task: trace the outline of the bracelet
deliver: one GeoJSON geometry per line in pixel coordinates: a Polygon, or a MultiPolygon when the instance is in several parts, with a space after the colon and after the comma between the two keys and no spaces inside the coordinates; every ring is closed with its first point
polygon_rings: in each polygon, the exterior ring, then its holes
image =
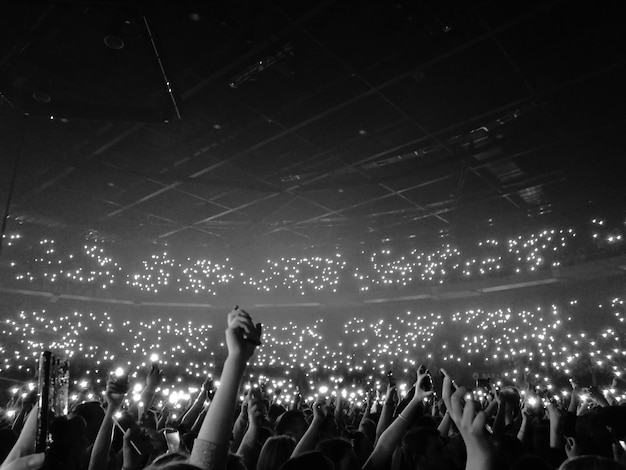
{"type": "Polygon", "coordinates": [[[398,416],[398,418],[399,418],[407,422],[408,422],[408,419],[404,416],[403,415],[401,412],[398,416]]]}

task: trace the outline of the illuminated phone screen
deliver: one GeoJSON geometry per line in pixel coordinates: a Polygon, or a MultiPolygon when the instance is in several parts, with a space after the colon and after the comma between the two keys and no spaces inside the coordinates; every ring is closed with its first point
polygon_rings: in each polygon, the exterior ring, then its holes
{"type": "Polygon", "coordinates": [[[66,415],[68,411],[69,377],[69,362],[66,358],[57,355],[49,351],[45,351],[40,357],[39,368],[39,403],[38,426],[36,445],[36,452],[45,452],[51,444],[50,424],[54,418],[66,415]]]}

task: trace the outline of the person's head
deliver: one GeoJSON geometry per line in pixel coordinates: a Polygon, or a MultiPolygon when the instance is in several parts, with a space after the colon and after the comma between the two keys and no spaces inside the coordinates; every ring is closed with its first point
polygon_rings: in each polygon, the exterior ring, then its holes
{"type": "Polygon", "coordinates": [[[53,419],[50,426],[50,432],[52,436],[52,443],[47,452],[46,458],[51,467],[72,470],[80,468],[83,454],[89,445],[86,436],[86,432],[87,426],[85,420],[79,416],[75,415],[70,417],[66,416],[61,416],[53,419]]]}
{"type": "Polygon", "coordinates": [[[291,458],[284,463],[279,469],[282,470],[336,470],[331,460],[326,457],[319,451],[313,451],[311,452],[307,452],[296,457],[291,458]]]}
{"type": "Polygon", "coordinates": [[[376,423],[372,420],[368,418],[361,419],[361,422],[359,428],[367,437],[371,442],[375,442],[376,430],[376,423]]]}
{"type": "Polygon", "coordinates": [[[493,439],[495,450],[496,468],[510,468],[512,464],[521,458],[524,454],[524,449],[520,440],[515,436],[508,434],[503,434],[493,439]]]}
{"type": "Polygon", "coordinates": [[[155,463],[144,468],[144,470],[198,470],[197,466],[185,462],[178,461],[174,462],[170,462],[162,465],[157,463],[155,463]]]}
{"type": "Polygon", "coordinates": [[[618,439],[625,439],[626,435],[626,409],[621,407],[611,406],[610,407],[598,408],[578,417],[576,421],[576,437],[575,441],[579,455],[597,455],[605,457],[609,459],[613,457],[612,444],[612,437],[606,426],[610,425],[618,439]]]}
{"type": "Polygon", "coordinates": [[[444,443],[437,429],[426,427],[412,429],[405,434],[400,447],[403,463],[402,467],[413,470],[442,470],[451,468],[451,460],[445,451],[444,443]]]}
{"type": "Polygon", "coordinates": [[[551,465],[544,459],[536,455],[527,454],[518,459],[510,466],[509,470],[555,470],[555,467],[551,465]]]}
{"type": "Polygon", "coordinates": [[[274,425],[279,417],[287,411],[283,406],[275,404],[273,404],[269,406],[268,413],[268,419],[271,424],[274,425]]]}
{"type": "Polygon", "coordinates": [[[417,417],[414,421],[413,426],[416,427],[421,427],[437,429],[437,423],[433,417],[429,415],[424,415],[417,417]]]}
{"type": "Polygon", "coordinates": [[[560,465],[559,470],[623,470],[623,466],[614,460],[599,456],[593,455],[586,455],[582,456],[576,457],[567,460],[560,465]]]}
{"type": "Polygon", "coordinates": [[[281,436],[274,436],[267,439],[261,450],[257,463],[256,470],[273,470],[278,468],[289,459],[296,445],[294,437],[283,435],[281,436]]]}
{"type": "Polygon", "coordinates": [[[332,461],[336,470],[358,470],[360,467],[358,463],[357,458],[350,441],[340,438],[332,438],[319,442],[316,449],[332,461]]]}
{"type": "Polygon", "coordinates": [[[308,428],[308,425],[302,412],[298,410],[291,410],[282,414],[277,420],[275,429],[277,435],[287,435],[293,437],[298,442],[302,437],[308,428]]]}
{"type": "Polygon", "coordinates": [[[504,386],[499,392],[501,400],[505,407],[506,412],[508,416],[516,417],[520,412],[520,403],[521,399],[519,391],[515,387],[509,386],[504,386]]]}
{"type": "Polygon", "coordinates": [[[352,443],[352,447],[356,455],[359,467],[363,467],[363,466],[369,457],[373,449],[373,445],[364,433],[359,431],[353,430],[348,431],[344,429],[343,437],[348,440],[352,443]]]}
{"type": "Polygon", "coordinates": [[[77,405],[73,411],[72,415],[80,416],[85,420],[86,426],[86,432],[85,436],[90,444],[94,442],[105,414],[105,412],[100,403],[96,401],[90,401],[92,402],[87,402],[77,405]]]}

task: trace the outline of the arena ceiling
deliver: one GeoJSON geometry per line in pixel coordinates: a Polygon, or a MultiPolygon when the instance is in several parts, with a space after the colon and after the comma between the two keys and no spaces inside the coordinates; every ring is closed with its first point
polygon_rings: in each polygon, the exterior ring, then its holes
{"type": "Polygon", "coordinates": [[[506,227],[591,214],[596,210],[622,212],[625,203],[624,166],[626,107],[626,36],[616,2],[589,4],[562,1],[540,2],[372,0],[368,1],[84,1],[14,2],[4,6],[0,21],[0,118],[1,142],[0,201],[4,207],[11,192],[10,224],[16,220],[78,233],[97,233],[104,237],[187,246],[232,247],[263,243],[279,246],[316,245],[412,237],[457,236],[491,225],[506,227]]]}

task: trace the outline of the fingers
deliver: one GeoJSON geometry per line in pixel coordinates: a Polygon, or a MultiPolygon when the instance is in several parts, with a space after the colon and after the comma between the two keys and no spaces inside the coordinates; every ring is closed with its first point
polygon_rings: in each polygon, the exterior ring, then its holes
{"type": "Polygon", "coordinates": [[[450,401],[450,412],[451,416],[456,424],[459,425],[462,420],[464,404],[464,397],[468,390],[464,387],[460,387],[452,395],[450,401]]]}
{"type": "Polygon", "coordinates": [[[256,333],[256,331],[250,319],[245,318],[243,315],[238,315],[234,317],[229,321],[229,328],[235,330],[241,330],[245,335],[250,336],[256,333]]]}
{"type": "Polygon", "coordinates": [[[473,399],[471,399],[466,401],[463,408],[462,421],[462,426],[467,429],[471,429],[474,418],[475,410],[475,403],[473,399]]]}
{"type": "Polygon", "coordinates": [[[444,377],[442,387],[442,397],[447,408],[450,408],[450,404],[453,391],[453,382],[451,376],[443,369],[439,369],[444,377]]]}

